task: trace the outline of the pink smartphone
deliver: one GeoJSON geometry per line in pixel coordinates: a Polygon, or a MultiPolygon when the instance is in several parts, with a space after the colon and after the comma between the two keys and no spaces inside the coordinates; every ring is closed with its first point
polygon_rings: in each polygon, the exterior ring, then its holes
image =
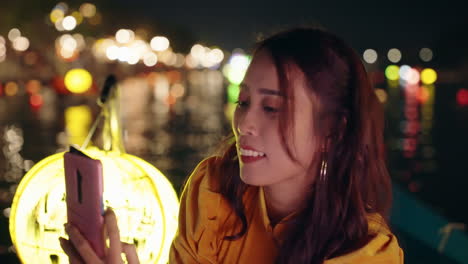
{"type": "Polygon", "coordinates": [[[70,151],[64,154],[65,181],[66,189],[66,198],[68,223],[70,223],[80,231],[88,241],[99,257],[104,257],[103,216],[104,211],[103,204],[103,182],[102,165],[100,161],[91,158],[74,147],[70,147],[70,151]]]}

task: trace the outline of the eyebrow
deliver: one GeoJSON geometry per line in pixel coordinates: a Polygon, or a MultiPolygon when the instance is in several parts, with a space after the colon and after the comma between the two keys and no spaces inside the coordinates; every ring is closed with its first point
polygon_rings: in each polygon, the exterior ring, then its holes
{"type": "MultiPolygon", "coordinates": [[[[257,89],[260,94],[271,95],[283,97],[285,96],[279,91],[266,88],[259,88],[257,89]]],[[[241,83],[240,86],[242,88],[249,89],[250,91],[250,87],[247,85],[243,83],[241,83]]]]}

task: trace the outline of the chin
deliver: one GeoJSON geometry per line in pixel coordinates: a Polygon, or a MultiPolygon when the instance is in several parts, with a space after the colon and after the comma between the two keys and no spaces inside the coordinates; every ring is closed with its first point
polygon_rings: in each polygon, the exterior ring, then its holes
{"type": "Polygon", "coordinates": [[[240,177],[243,182],[248,185],[257,186],[263,186],[271,184],[265,180],[267,179],[263,179],[262,177],[257,177],[253,175],[250,175],[246,173],[240,173],[240,177]]]}

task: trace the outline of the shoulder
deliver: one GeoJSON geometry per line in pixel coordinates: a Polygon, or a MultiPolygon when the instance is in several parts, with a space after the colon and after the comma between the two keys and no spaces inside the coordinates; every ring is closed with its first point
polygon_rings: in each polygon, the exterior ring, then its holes
{"type": "Polygon", "coordinates": [[[185,209],[186,213],[197,222],[203,225],[213,225],[213,220],[216,220],[224,211],[229,209],[220,192],[219,192],[222,175],[220,168],[221,159],[216,156],[212,156],[205,159],[196,166],[186,183],[183,190],[181,200],[181,204],[185,209]]]}
{"type": "Polygon", "coordinates": [[[220,165],[221,161],[219,157],[215,156],[211,156],[201,161],[195,168],[189,177],[184,187],[184,192],[194,191],[202,189],[207,190],[213,192],[219,193],[219,188],[222,175],[220,175],[220,165]]]}
{"type": "Polygon", "coordinates": [[[399,245],[396,237],[389,228],[385,220],[381,215],[375,213],[367,215],[369,231],[372,237],[365,245],[357,250],[341,256],[327,260],[325,263],[329,264],[348,263],[352,264],[356,263],[363,264],[385,263],[392,264],[403,264],[403,252],[399,245]]]}

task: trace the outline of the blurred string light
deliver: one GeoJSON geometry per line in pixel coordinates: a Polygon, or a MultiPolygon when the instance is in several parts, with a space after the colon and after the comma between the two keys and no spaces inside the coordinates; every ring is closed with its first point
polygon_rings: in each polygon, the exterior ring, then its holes
{"type": "Polygon", "coordinates": [[[422,61],[427,62],[431,61],[433,58],[433,51],[431,49],[427,48],[422,48],[419,52],[419,56],[422,61]]]}
{"type": "Polygon", "coordinates": [[[395,48],[393,48],[389,50],[387,54],[388,60],[393,63],[398,63],[402,58],[402,54],[400,50],[395,48]]]}
{"type": "Polygon", "coordinates": [[[155,51],[164,51],[169,48],[170,44],[169,40],[166,37],[162,36],[156,36],[151,39],[150,44],[151,48],[155,51]]]}
{"type": "Polygon", "coordinates": [[[385,75],[388,80],[395,81],[399,79],[400,75],[400,67],[396,65],[390,65],[386,67],[385,71],[385,75]]]}
{"type": "Polygon", "coordinates": [[[217,68],[224,59],[224,55],[223,51],[218,48],[211,49],[207,47],[205,47],[200,44],[195,44],[191,49],[189,56],[187,56],[186,61],[187,66],[190,68],[204,67],[207,68],[217,68]]]}
{"type": "Polygon", "coordinates": [[[56,40],[55,45],[56,43],[56,51],[59,56],[68,61],[70,61],[76,58],[77,58],[79,51],[83,50],[85,46],[85,42],[84,37],[80,34],[76,34],[72,35],[68,34],[66,34],[59,36],[56,40]]]}
{"type": "Polygon", "coordinates": [[[66,87],[70,92],[75,93],[83,93],[87,91],[91,88],[93,79],[91,75],[87,70],[79,68],[76,68],[71,70],[67,72],[64,79],[66,87]]]}
{"type": "Polygon", "coordinates": [[[421,81],[425,84],[434,84],[437,79],[437,75],[436,71],[430,68],[425,68],[421,73],[421,81]]]}
{"type": "Polygon", "coordinates": [[[375,63],[377,61],[378,57],[378,56],[377,52],[373,49],[368,49],[364,51],[363,55],[363,59],[364,59],[366,63],[371,64],[375,63]]]}

